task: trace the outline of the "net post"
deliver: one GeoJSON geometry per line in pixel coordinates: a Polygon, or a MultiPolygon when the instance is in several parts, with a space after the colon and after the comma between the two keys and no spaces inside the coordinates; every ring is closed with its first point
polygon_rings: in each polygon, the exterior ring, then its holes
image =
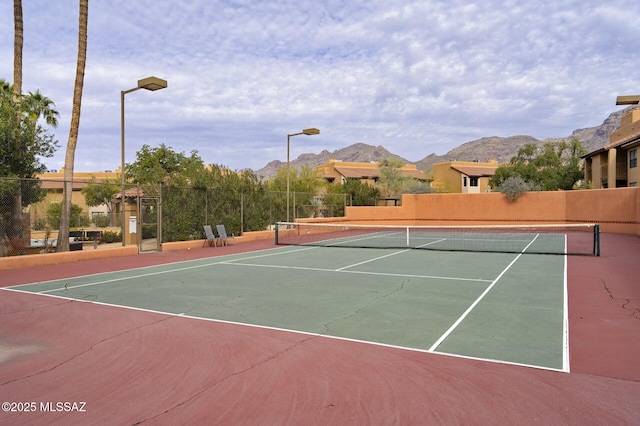
{"type": "Polygon", "coordinates": [[[279,222],[276,222],[275,225],[275,245],[278,245],[278,234],[279,226],[279,222]]]}
{"type": "Polygon", "coordinates": [[[599,224],[595,224],[594,227],[594,255],[596,256],[600,256],[600,229],[599,224]]]}
{"type": "Polygon", "coordinates": [[[406,228],[406,246],[409,247],[410,247],[410,229],[408,225],[406,228]]]}

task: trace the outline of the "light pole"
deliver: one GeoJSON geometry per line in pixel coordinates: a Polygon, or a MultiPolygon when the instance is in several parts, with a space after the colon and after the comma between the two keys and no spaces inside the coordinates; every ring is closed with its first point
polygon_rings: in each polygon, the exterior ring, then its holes
{"type": "Polygon", "coordinates": [[[127,90],[121,91],[121,176],[121,219],[122,221],[121,226],[122,246],[126,246],[125,237],[125,218],[126,220],[125,211],[125,159],[125,94],[141,89],[144,89],[152,91],[163,89],[167,87],[167,81],[156,77],[149,77],[138,81],[137,87],[127,90]]]}
{"type": "Polygon", "coordinates": [[[316,128],[308,128],[299,133],[289,134],[287,136],[287,185],[286,196],[287,200],[286,204],[287,210],[287,223],[290,219],[290,211],[289,213],[290,205],[289,199],[290,197],[290,138],[294,136],[303,135],[301,134],[308,135],[316,135],[320,133],[320,130],[316,128]]]}

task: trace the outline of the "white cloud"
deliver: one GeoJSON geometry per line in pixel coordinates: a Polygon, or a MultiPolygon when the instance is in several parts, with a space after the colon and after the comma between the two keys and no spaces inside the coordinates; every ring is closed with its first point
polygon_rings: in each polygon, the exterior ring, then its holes
{"type": "MultiPolygon", "coordinates": [[[[414,162],[433,152],[443,154],[456,145],[485,136],[527,134],[540,138],[567,136],[573,129],[596,125],[615,109],[615,95],[638,92],[637,51],[639,3],[629,0],[608,2],[563,0],[554,2],[489,1],[485,2],[404,0],[398,1],[280,0],[267,2],[192,0],[166,2],[114,0],[90,3],[88,58],[76,169],[116,169],[120,162],[120,91],[134,87],[138,79],[153,75],[169,80],[168,89],[152,93],[140,91],[126,95],[127,162],[143,144],[165,143],[179,152],[197,150],[206,162],[224,164],[234,168],[260,168],[273,159],[286,160],[286,135],[306,127],[320,127],[321,135],[294,141],[291,155],[337,149],[356,142],[380,145],[414,162]]],[[[70,117],[77,46],[78,2],[69,0],[23,2],[25,24],[24,91],[37,89],[55,101],[61,114],[61,125],[55,132],[63,148],[47,164],[52,168],[62,167],[70,117]]],[[[0,58],[13,58],[12,2],[0,0],[0,58]]],[[[11,60],[0,61],[0,78],[13,79],[11,60]]]]}

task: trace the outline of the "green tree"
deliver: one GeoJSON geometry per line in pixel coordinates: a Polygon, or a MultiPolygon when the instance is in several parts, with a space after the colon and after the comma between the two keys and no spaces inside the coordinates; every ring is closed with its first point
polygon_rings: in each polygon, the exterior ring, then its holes
{"type": "Polygon", "coordinates": [[[15,238],[22,239],[22,209],[28,205],[39,200],[43,197],[42,191],[38,190],[39,182],[34,179],[36,174],[44,172],[46,168],[41,162],[41,158],[51,157],[55,151],[57,143],[49,132],[37,122],[40,115],[37,111],[26,110],[34,104],[30,100],[31,93],[20,98],[20,102],[16,103],[13,97],[14,87],[5,80],[0,79],[0,177],[14,179],[0,186],[0,197],[3,201],[0,205],[0,251],[5,245],[6,240],[15,238]],[[16,127],[15,115],[18,108],[26,108],[25,111],[20,110],[20,119],[16,127]]]}
{"type": "Polygon", "coordinates": [[[45,171],[46,167],[40,162],[40,158],[51,157],[59,144],[47,130],[39,124],[39,120],[42,116],[53,127],[57,126],[57,111],[53,108],[54,104],[46,98],[50,103],[47,110],[43,110],[43,104],[32,100],[32,93],[23,96],[18,106],[12,98],[13,85],[0,78],[0,143],[0,176],[9,177],[32,178],[37,174],[45,171]],[[20,120],[16,130],[13,118],[17,108],[21,108],[20,120]]]}
{"type": "Polygon", "coordinates": [[[377,185],[380,190],[384,198],[398,197],[404,189],[415,184],[416,180],[403,174],[401,169],[404,165],[404,163],[401,159],[393,157],[379,161],[379,177],[377,185]]]}
{"type": "MultiPolygon", "coordinates": [[[[62,203],[51,203],[47,209],[47,220],[49,224],[52,229],[59,229],[60,225],[60,220],[62,208],[62,203]]],[[[87,222],[82,217],[82,208],[75,204],[71,204],[70,222],[78,226],[87,222]]],[[[60,240],[60,236],[58,236],[58,240],[60,240]]],[[[68,235],[67,237],[67,243],[68,241],[68,235]]]]}
{"type": "Polygon", "coordinates": [[[93,207],[102,205],[106,205],[110,217],[112,212],[114,195],[121,191],[121,187],[116,180],[111,180],[97,181],[93,176],[89,182],[88,186],[84,187],[81,192],[85,197],[87,205],[93,207]]]}
{"type": "Polygon", "coordinates": [[[152,184],[156,185],[161,184],[168,186],[184,186],[191,185],[194,179],[196,180],[203,177],[204,171],[204,163],[196,151],[192,151],[190,157],[183,153],[174,152],[172,148],[162,144],[159,147],[153,148],[145,144],[137,153],[135,162],[126,166],[127,175],[126,177],[128,181],[138,184],[152,184]]]}
{"type": "Polygon", "coordinates": [[[586,151],[580,142],[575,138],[568,142],[564,141],[552,143],[547,143],[541,146],[534,144],[528,144],[521,148],[516,156],[512,158],[509,165],[498,168],[489,183],[494,188],[499,188],[508,178],[519,177],[530,187],[546,191],[555,190],[569,190],[574,188],[578,182],[583,179],[583,173],[581,157],[586,151]]]}
{"type": "Polygon", "coordinates": [[[267,226],[272,223],[271,219],[270,202],[270,194],[268,193],[266,183],[262,182],[254,172],[250,170],[243,170],[240,175],[241,194],[243,207],[242,218],[243,222],[241,231],[258,231],[267,229],[267,226]]]}
{"type": "Polygon", "coordinates": [[[324,178],[320,175],[318,170],[305,163],[301,168],[281,166],[277,171],[275,177],[268,181],[268,188],[276,193],[273,198],[273,205],[275,212],[276,221],[281,221],[286,219],[286,202],[287,174],[289,174],[290,218],[294,218],[299,215],[290,213],[304,206],[314,206],[314,197],[319,194],[323,193],[327,184],[324,178]]]}
{"type": "Polygon", "coordinates": [[[185,240],[199,236],[205,219],[207,196],[206,187],[209,182],[203,161],[194,150],[189,157],[184,152],[177,152],[164,144],[154,148],[145,144],[136,154],[136,161],[126,165],[126,181],[137,184],[145,185],[144,193],[148,195],[160,188],[162,199],[162,242],[185,240]]]}
{"type": "Polygon", "coordinates": [[[378,188],[363,182],[357,179],[348,179],[341,185],[329,185],[329,192],[333,194],[348,194],[353,206],[375,206],[381,195],[378,188]]]}
{"type": "Polygon", "coordinates": [[[163,241],[178,241],[201,236],[203,224],[224,224],[228,231],[238,235],[245,231],[261,230],[266,229],[270,219],[269,197],[266,187],[254,173],[249,171],[237,172],[221,165],[214,164],[206,166],[195,150],[188,156],[183,153],[178,153],[163,144],[155,148],[146,145],[137,153],[136,162],[127,166],[129,181],[143,185],[162,185],[162,209],[163,241]]]}

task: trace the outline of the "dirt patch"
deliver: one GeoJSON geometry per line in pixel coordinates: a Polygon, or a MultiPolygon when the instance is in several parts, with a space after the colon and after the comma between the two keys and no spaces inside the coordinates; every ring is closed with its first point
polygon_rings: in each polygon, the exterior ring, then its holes
{"type": "Polygon", "coordinates": [[[12,359],[23,356],[41,352],[45,349],[42,345],[32,344],[18,344],[11,342],[0,340],[0,363],[3,363],[12,359]]]}

